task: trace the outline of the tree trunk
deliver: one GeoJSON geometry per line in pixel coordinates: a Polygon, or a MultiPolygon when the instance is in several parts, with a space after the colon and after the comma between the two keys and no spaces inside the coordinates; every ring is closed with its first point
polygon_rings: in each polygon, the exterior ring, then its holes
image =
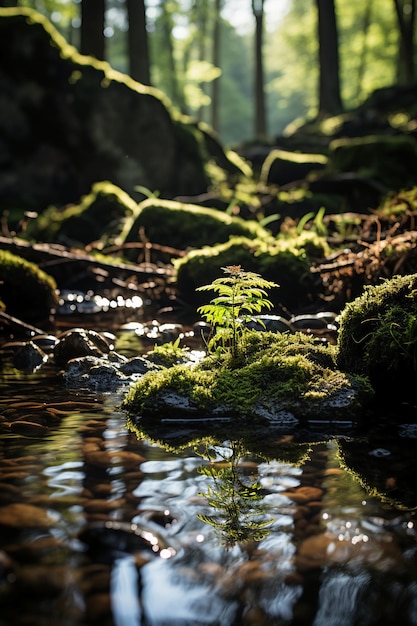
{"type": "Polygon", "coordinates": [[[170,87],[169,94],[174,104],[183,112],[185,112],[185,106],[183,94],[178,81],[178,74],[175,60],[173,36],[172,33],[172,27],[173,27],[169,1],[163,0],[161,3],[161,21],[166,47],[168,57],[168,61],[170,81],[170,87]]]}
{"type": "MultiPolygon", "coordinates": [[[[221,35],[221,17],[220,15],[222,0],[215,0],[213,28],[213,39],[212,62],[215,67],[220,67],[220,57],[221,35]]],[[[212,82],[211,109],[211,123],[212,127],[216,132],[220,132],[219,108],[220,76],[212,82]]]]}
{"type": "Polygon", "coordinates": [[[338,114],[342,111],[342,105],[340,92],[339,55],[338,34],[335,9],[334,0],[316,0],[318,15],[319,66],[319,102],[318,111],[319,117],[338,114]]]}
{"type": "Polygon", "coordinates": [[[104,36],[105,14],[105,0],[83,0],[81,4],[81,22],[80,45],[80,51],[82,54],[91,55],[103,61],[105,57],[105,41],[104,36]]]}
{"type": "Polygon", "coordinates": [[[150,64],[147,32],[146,25],[146,13],[144,0],[127,0],[127,11],[129,24],[128,39],[129,72],[131,77],[139,82],[147,85],[151,85],[150,74],[150,64]]]}
{"type": "Polygon", "coordinates": [[[398,81],[405,84],[410,84],[414,82],[415,78],[414,44],[416,17],[416,0],[394,0],[395,7],[399,28],[400,37],[399,56],[398,81]]]}
{"type": "MultiPolygon", "coordinates": [[[[208,5],[207,0],[199,0],[198,5],[199,9],[197,14],[198,40],[198,57],[200,61],[207,61],[207,38],[208,16],[208,5]]],[[[201,106],[197,114],[198,120],[202,121],[204,114],[204,106],[201,106]]],[[[205,83],[201,83],[201,88],[204,93],[207,91],[207,87],[205,83]]]]}
{"type": "Polygon", "coordinates": [[[366,65],[366,60],[368,49],[368,40],[369,30],[372,22],[372,18],[373,0],[367,0],[364,13],[363,20],[363,36],[362,47],[359,54],[359,61],[357,79],[356,97],[359,99],[362,93],[363,89],[363,81],[365,73],[366,65]]]}
{"type": "Polygon", "coordinates": [[[263,40],[264,18],[264,0],[252,0],[252,8],[255,19],[255,108],[255,137],[262,140],[266,138],[266,111],[265,100],[264,79],[263,56],[263,40]]]}

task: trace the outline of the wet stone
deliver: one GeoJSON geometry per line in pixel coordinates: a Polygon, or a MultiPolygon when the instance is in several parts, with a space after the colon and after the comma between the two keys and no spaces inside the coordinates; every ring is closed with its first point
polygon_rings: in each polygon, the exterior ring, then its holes
{"type": "Polygon", "coordinates": [[[13,470],[5,471],[0,472],[0,480],[5,481],[22,480],[26,478],[30,475],[29,471],[20,471],[16,469],[17,470],[13,470]]]}
{"type": "Polygon", "coordinates": [[[32,372],[48,360],[48,358],[41,348],[32,341],[30,341],[16,348],[13,352],[13,359],[12,357],[13,364],[16,368],[23,371],[32,372]]]}
{"type": "Polygon", "coordinates": [[[47,528],[54,525],[54,521],[44,509],[29,504],[17,503],[13,503],[2,507],[0,507],[0,526],[4,526],[16,528],[47,528]]]}
{"type": "Polygon", "coordinates": [[[247,327],[254,330],[263,331],[263,330],[273,332],[285,332],[294,333],[294,328],[289,320],[281,316],[275,315],[260,315],[258,316],[253,316],[250,321],[246,325],[247,327]]]}
{"type": "Polygon", "coordinates": [[[309,503],[313,501],[318,501],[322,498],[324,491],[317,487],[303,486],[298,488],[291,492],[286,492],[282,494],[286,496],[295,502],[300,504],[309,503]]]}
{"type": "Polygon", "coordinates": [[[155,370],[159,369],[156,365],[152,363],[148,360],[142,357],[133,357],[125,363],[120,366],[120,371],[127,376],[134,374],[144,374],[150,370],[155,370]]]}
{"type": "Polygon", "coordinates": [[[65,566],[47,564],[47,566],[37,565],[29,565],[21,566],[18,573],[17,584],[22,590],[29,589],[31,594],[36,593],[45,596],[54,595],[63,591],[70,585],[74,585],[77,581],[77,575],[75,570],[70,570],[65,566]]]}
{"type": "Polygon", "coordinates": [[[18,420],[11,423],[10,428],[11,432],[28,437],[32,437],[36,438],[39,437],[43,437],[49,431],[48,427],[41,424],[35,422],[31,422],[23,420],[18,420]]]}
{"type": "Polygon", "coordinates": [[[120,465],[127,469],[133,469],[138,467],[145,459],[140,455],[132,452],[122,450],[118,451],[106,451],[94,449],[84,449],[84,458],[85,462],[94,466],[107,469],[108,468],[115,465],[120,465]]]}
{"type": "Polygon", "coordinates": [[[129,383],[129,378],[118,369],[117,364],[111,364],[108,360],[90,356],[86,357],[74,358],[67,364],[67,368],[63,375],[66,385],[71,388],[87,388],[99,391],[115,391],[119,386],[129,383]]]}
{"type": "Polygon", "coordinates": [[[124,499],[111,500],[95,499],[90,499],[84,506],[84,510],[88,513],[108,513],[121,508],[126,504],[124,499]]]}
{"type": "Polygon", "coordinates": [[[111,457],[109,452],[98,450],[84,450],[84,459],[85,463],[101,468],[107,469],[111,464],[111,457]]]}
{"type": "MultiPolygon", "coordinates": [[[[20,495],[21,491],[19,487],[8,482],[0,482],[0,492],[1,496],[0,497],[3,502],[5,499],[12,500],[10,499],[16,500],[20,499],[20,495]]],[[[3,475],[2,478],[3,481],[3,475]]]]}
{"type": "Polygon", "coordinates": [[[98,435],[105,431],[107,427],[107,423],[102,421],[96,420],[87,420],[84,424],[77,429],[77,432],[85,437],[88,437],[92,435],[98,435]]]}
{"type": "Polygon", "coordinates": [[[59,340],[54,335],[50,335],[44,334],[46,335],[36,335],[32,337],[31,341],[47,354],[53,351],[59,340]]]}
{"type": "Polygon", "coordinates": [[[62,365],[75,358],[83,356],[91,356],[100,357],[109,352],[110,350],[109,344],[105,338],[95,331],[82,329],[78,328],[69,330],[61,336],[59,341],[54,350],[54,356],[56,363],[62,365]]]}
{"type": "Polygon", "coordinates": [[[7,550],[8,554],[18,561],[21,560],[36,560],[43,556],[48,555],[62,548],[61,542],[51,535],[45,535],[31,541],[8,545],[7,550]]]}

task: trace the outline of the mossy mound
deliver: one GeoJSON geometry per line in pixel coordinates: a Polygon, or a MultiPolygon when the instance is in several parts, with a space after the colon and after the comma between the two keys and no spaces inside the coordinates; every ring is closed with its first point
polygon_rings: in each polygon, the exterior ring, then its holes
{"type": "Polygon", "coordinates": [[[150,198],[140,203],[138,215],[126,237],[126,242],[138,241],[141,232],[149,242],[183,250],[190,248],[198,248],[204,245],[213,245],[217,243],[226,241],[232,236],[242,236],[252,239],[256,237],[267,238],[269,233],[253,220],[246,221],[238,217],[234,217],[215,209],[169,200],[163,200],[155,198],[150,198]]]}
{"type": "Polygon", "coordinates": [[[57,303],[56,284],[53,278],[40,269],[37,265],[7,251],[0,250],[0,300],[5,306],[7,313],[27,321],[39,320],[48,318],[52,309],[57,303]]]}
{"type": "Polygon", "coordinates": [[[278,283],[280,288],[271,291],[270,298],[274,304],[283,306],[291,310],[299,310],[312,304],[319,296],[321,285],[311,271],[311,258],[323,258],[328,250],[325,240],[314,233],[304,232],[301,236],[275,239],[271,237],[251,239],[244,237],[233,237],[227,242],[191,251],[175,263],[177,274],[177,287],[180,298],[193,305],[200,305],[204,303],[204,294],[195,291],[198,287],[211,282],[218,276],[220,268],[232,265],[240,265],[247,271],[258,273],[268,280],[278,283]]]}
{"type": "Polygon", "coordinates": [[[377,181],[387,189],[398,190],[409,186],[415,183],[415,173],[417,169],[417,144],[411,136],[405,135],[373,135],[364,137],[336,139],[329,144],[329,160],[328,171],[332,173],[355,172],[360,176],[377,181]]]}
{"type": "Polygon", "coordinates": [[[255,426],[264,423],[285,427],[294,427],[301,419],[316,418],[333,420],[345,418],[352,420],[357,412],[372,395],[371,389],[363,379],[343,374],[335,368],[333,360],[333,348],[316,345],[313,338],[300,334],[291,335],[276,333],[249,331],[245,333],[244,350],[245,357],[240,367],[229,368],[228,358],[207,357],[193,368],[182,364],[154,373],[145,374],[128,393],[123,405],[131,415],[139,415],[145,420],[203,417],[211,418],[228,416],[255,426]]]}
{"type": "Polygon", "coordinates": [[[312,172],[323,170],[327,164],[327,156],[318,154],[307,154],[276,149],[271,151],[263,163],[260,175],[260,181],[264,184],[285,185],[292,182],[304,179],[312,172]]]}
{"type": "Polygon", "coordinates": [[[69,245],[86,245],[100,240],[100,246],[117,244],[122,242],[125,230],[130,228],[137,210],[137,204],[126,192],[106,180],[93,185],[90,193],[83,197],[80,203],[68,206],[63,211],[51,206],[35,220],[29,222],[25,237],[41,241],[57,242],[69,245]]]}
{"type": "Polygon", "coordinates": [[[366,286],[364,293],[346,306],[340,317],[340,328],[338,340],[337,366],[344,371],[367,376],[376,390],[389,400],[399,401],[416,397],[415,382],[417,371],[417,274],[397,276],[377,286],[366,286]]]}

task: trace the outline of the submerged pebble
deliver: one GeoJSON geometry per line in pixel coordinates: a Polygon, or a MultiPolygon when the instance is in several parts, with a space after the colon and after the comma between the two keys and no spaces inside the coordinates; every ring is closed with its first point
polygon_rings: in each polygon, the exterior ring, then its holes
{"type": "Polygon", "coordinates": [[[20,503],[13,503],[0,507],[0,526],[4,526],[16,528],[48,528],[54,525],[55,521],[45,510],[39,507],[28,504],[20,503]]]}

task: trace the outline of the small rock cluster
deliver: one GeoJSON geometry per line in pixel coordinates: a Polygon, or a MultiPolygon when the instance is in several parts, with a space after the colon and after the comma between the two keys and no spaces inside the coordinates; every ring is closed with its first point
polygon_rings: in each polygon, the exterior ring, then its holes
{"type": "Polygon", "coordinates": [[[47,363],[53,363],[61,369],[66,386],[73,388],[86,388],[97,391],[112,391],[133,381],[146,372],[159,366],[146,359],[139,356],[129,358],[116,352],[114,348],[115,336],[108,332],[101,333],[81,328],[75,328],[64,332],[59,338],[52,335],[35,335],[27,342],[9,342],[3,345],[3,353],[10,354],[13,365],[18,369],[27,372],[32,372],[47,363]]]}

